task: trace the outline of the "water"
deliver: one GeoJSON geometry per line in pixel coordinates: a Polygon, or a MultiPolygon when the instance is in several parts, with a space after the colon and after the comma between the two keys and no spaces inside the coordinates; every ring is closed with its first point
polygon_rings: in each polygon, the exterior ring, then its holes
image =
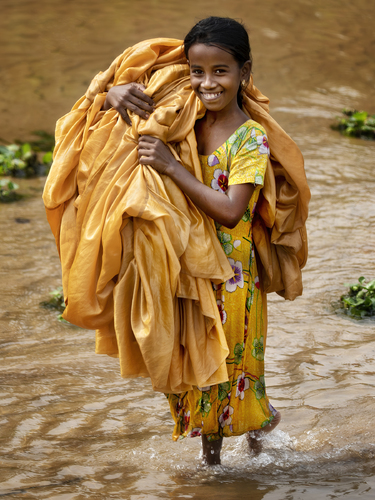
{"type": "MultiPolygon", "coordinates": [[[[54,241],[46,223],[41,198],[44,179],[19,181],[26,198],[14,204],[0,205],[0,295],[0,498],[64,500],[86,499],[249,498],[256,500],[373,499],[375,492],[375,367],[375,322],[370,320],[359,321],[335,314],[331,306],[345,290],[343,283],[355,281],[360,275],[375,278],[375,167],[375,143],[342,137],[328,127],[344,106],[375,111],[374,58],[374,30],[375,4],[362,1],[294,1],[284,5],[274,0],[262,3],[216,2],[214,14],[242,17],[251,29],[255,82],[271,100],[272,113],[303,150],[312,197],[308,227],[310,252],[304,275],[304,295],[291,304],[276,296],[269,296],[269,331],[266,366],[269,398],[284,416],[279,428],[267,438],[263,452],[257,458],[248,454],[243,437],[225,440],[221,467],[200,467],[200,440],[195,439],[171,442],[172,423],[165,396],[153,392],[147,379],[122,380],[116,360],[94,354],[94,333],[58,322],[55,313],[38,306],[61,281],[59,263],[54,241]]],[[[0,138],[27,138],[30,131],[40,128],[51,130],[56,119],[82,94],[91,77],[131,43],[156,36],[182,37],[196,19],[212,13],[209,2],[178,4],[147,0],[130,3],[118,0],[104,4],[93,1],[2,1],[0,21],[2,61],[0,138]]]]}

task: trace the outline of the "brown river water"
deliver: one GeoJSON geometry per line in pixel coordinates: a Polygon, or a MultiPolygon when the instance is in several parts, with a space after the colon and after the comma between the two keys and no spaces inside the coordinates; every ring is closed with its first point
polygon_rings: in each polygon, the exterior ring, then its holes
{"type": "Polygon", "coordinates": [[[375,112],[375,2],[367,0],[221,1],[178,2],[154,0],[116,0],[101,2],[94,0],[0,0],[0,136],[3,141],[24,140],[36,129],[52,131],[57,118],[66,112],[83,93],[92,77],[128,46],[140,40],[159,36],[182,37],[198,19],[213,14],[242,18],[248,26],[253,47],[255,84],[271,99],[271,113],[295,140],[304,154],[312,198],[308,225],[310,254],[304,273],[304,295],[290,303],[273,294],[269,298],[269,331],[266,363],[268,396],[284,417],[279,428],[266,439],[263,452],[257,457],[248,454],[243,437],[225,440],[221,466],[206,468],[199,466],[201,449],[199,438],[171,442],[172,422],[164,395],[153,392],[148,379],[121,380],[117,360],[94,354],[94,333],[58,322],[56,313],[38,306],[61,281],[59,261],[41,201],[44,179],[20,180],[25,197],[19,202],[0,206],[0,498],[68,500],[79,499],[249,499],[254,500],[375,499],[375,321],[357,321],[334,312],[332,305],[345,290],[344,283],[353,282],[360,276],[375,279],[375,143],[343,137],[328,127],[344,106],[375,112]]]}

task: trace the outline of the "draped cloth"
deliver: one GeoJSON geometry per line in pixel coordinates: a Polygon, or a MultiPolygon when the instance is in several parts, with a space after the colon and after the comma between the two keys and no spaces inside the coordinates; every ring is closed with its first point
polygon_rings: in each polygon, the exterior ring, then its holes
{"type": "MultiPolygon", "coordinates": [[[[43,194],[48,220],[55,238],[61,261],[65,303],[64,319],[84,328],[96,329],[96,353],[119,357],[122,377],[150,376],[154,390],[177,393],[191,389],[193,385],[207,386],[225,382],[228,378],[225,362],[228,350],[211,284],[228,280],[234,274],[216,236],[213,221],[197,208],[167,176],[160,175],[150,167],[137,164],[137,144],[139,135],[148,134],[159,138],[167,144],[175,158],[197,178],[203,181],[194,131],[195,121],[204,115],[205,110],[191,88],[187,63],[179,40],[158,38],[140,43],[128,49],[114,61],[108,69],[94,78],[85,94],[68,113],[57,122],[54,159],[43,194]],[[132,125],[128,126],[114,109],[101,111],[108,90],[114,85],[122,85],[131,82],[143,83],[157,107],[147,121],[131,115],[132,125]]],[[[268,101],[251,83],[244,98],[245,112],[266,128],[273,156],[254,225],[254,238],[263,268],[262,276],[266,291],[276,291],[291,300],[302,292],[300,269],[306,261],[307,248],[304,224],[306,219],[309,194],[304,173],[302,156],[294,143],[268,114],[268,101]]]]}

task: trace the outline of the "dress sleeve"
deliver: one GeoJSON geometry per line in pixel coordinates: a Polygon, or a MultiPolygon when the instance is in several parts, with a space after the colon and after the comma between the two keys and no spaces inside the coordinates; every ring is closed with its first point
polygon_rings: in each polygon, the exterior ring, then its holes
{"type": "Polygon", "coordinates": [[[268,140],[264,128],[258,124],[252,125],[243,125],[230,139],[232,144],[228,144],[228,155],[230,170],[228,184],[233,185],[237,184],[250,183],[263,186],[265,173],[269,154],[269,149],[268,140]]]}

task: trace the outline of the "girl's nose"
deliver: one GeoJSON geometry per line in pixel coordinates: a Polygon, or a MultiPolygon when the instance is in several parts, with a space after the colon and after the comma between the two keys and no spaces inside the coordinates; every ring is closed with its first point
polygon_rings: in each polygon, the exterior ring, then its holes
{"type": "Polygon", "coordinates": [[[215,83],[213,80],[211,75],[206,75],[202,84],[202,86],[206,89],[210,89],[215,87],[215,83]]]}

